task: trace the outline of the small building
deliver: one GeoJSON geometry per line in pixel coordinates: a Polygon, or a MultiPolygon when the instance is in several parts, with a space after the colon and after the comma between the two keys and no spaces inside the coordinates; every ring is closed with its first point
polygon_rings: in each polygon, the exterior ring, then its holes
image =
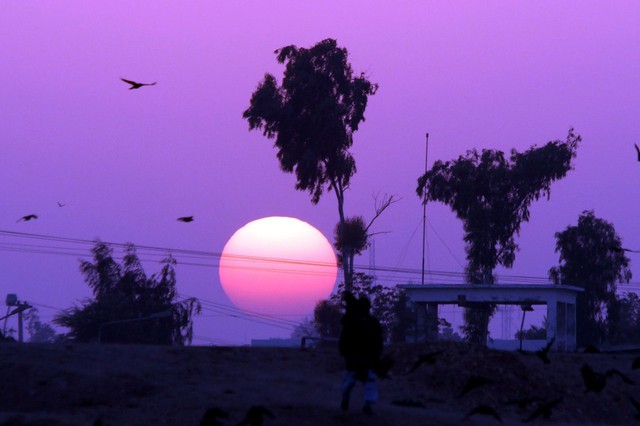
{"type": "Polygon", "coordinates": [[[576,350],[576,298],[578,293],[585,290],[579,287],[562,285],[476,284],[429,284],[425,285],[397,285],[405,291],[410,301],[422,307],[418,312],[424,314],[419,317],[419,321],[425,321],[427,329],[436,330],[436,334],[427,336],[432,339],[437,337],[438,305],[445,304],[454,304],[462,306],[473,303],[486,303],[520,305],[518,306],[546,305],[548,326],[547,333],[547,342],[555,337],[555,341],[552,347],[553,351],[571,352],[576,350]]]}

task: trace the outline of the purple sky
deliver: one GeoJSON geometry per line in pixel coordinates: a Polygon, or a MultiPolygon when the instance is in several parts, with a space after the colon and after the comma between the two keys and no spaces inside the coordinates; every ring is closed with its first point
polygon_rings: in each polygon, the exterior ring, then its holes
{"type": "MultiPolygon", "coordinates": [[[[374,231],[389,231],[375,238],[376,266],[420,269],[422,208],[414,189],[424,167],[424,133],[430,132],[429,162],[452,159],[472,148],[522,149],[565,137],[571,125],[583,137],[574,172],[552,186],[551,199],[536,202],[518,240],[521,250],[509,275],[544,277],[557,262],[554,233],[576,223],[581,211],[594,208],[596,215],[613,223],[628,248],[640,248],[636,175],[640,166],[635,157],[640,111],[639,3],[635,2],[540,1],[536,2],[395,2],[331,1],[226,2],[114,1],[98,3],[75,0],[58,2],[0,1],[0,230],[218,252],[235,230],[249,221],[271,215],[294,216],[314,225],[330,239],[338,216],[333,192],[313,206],[307,194],[294,190],[295,177],[281,173],[271,142],[257,132],[250,133],[241,115],[264,72],[282,75],[272,51],[289,43],[307,47],[329,36],[348,49],[355,72],[364,71],[381,88],[370,100],[365,122],[355,137],[354,152],[358,168],[346,200],[346,214],[372,217],[374,193],[395,194],[402,198],[377,221],[374,231]],[[129,92],[120,77],[146,82],[157,81],[157,86],[129,92]],[[16,223],[17,218],[33,212],[41,217],[36,221],[16,223]],[[178,223],[176,217],[193,214],[197,220],[190,224],[178,223]]],[[[78,257],[6,251],[7,243],[62,245],[0,236],[0,300],[9,292],[29,301],[62,309],[91,294],[78,269],[78,257]]],[[[428,227],[428,269],[461,272],[464,256],[460,223],[446,206],[431,204],[427,215],[439,237],[428,227]]],[[[289,330],[255,323],[208,310],[196,322],[196,335],[220,344],[245,343],[254,337],[288,336],[289,330]]],[[[205,266],[178,265],[179,292],[225,305],[230,303],[220,288],[215,258],[205,266]]],[[[420,282],[420,275],[410,276],[381,272],[384,284],[420,282]]],[[[640,289],[640,270],[632,257],[635,276],[629,289],[640,289]]],[[[55,311],[40,307],[42,318],[49,320],[55,311]]],[[[147,273],[159,271],[158,263],[146,262],[147,273]]],[[[369,265],[366,252],[356,263],[369,265]]],[[[440,277],[427,277],[427,282],[445,282],[440,277]]]]}

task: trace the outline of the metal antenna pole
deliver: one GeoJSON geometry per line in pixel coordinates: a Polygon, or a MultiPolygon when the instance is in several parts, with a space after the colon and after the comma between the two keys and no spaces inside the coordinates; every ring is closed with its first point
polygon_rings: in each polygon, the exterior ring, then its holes
{"type": "MultiPolygon", "coordinates": [[[[426,187],[423,197],[423,221],[422,256],[422,285],[426,284],[424,281],[425,273],[425,258],[426,236],[426,187]]],[[[427,172],[428,166],[428,148],[429,134],[427,131],[426,136],[425,159],[425,173],[427,172]]]]}

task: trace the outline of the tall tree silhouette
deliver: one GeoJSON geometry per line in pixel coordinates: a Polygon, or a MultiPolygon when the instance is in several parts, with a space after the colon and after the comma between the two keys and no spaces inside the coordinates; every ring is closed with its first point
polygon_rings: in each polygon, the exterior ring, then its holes
{"type": "MultiPolygon", "coordinates": [[[[484,149],[480,154],[475,149],[453,161],[436,161],[431,169],[418,179],[417,194],[426,201],[438,201],[448,205],[463,223],[468,282],[476,284],[494,284],[493,270],[499,265],[509,268],[513,264],[518,247],[514,238],[519,232],[521,223],[529,220],[529,205],[543,195],[549,197],[551,183],[564,177],[571,168],[581,138],[570,128],[566,141],[552,141],[539,148],[535,146],[521,153],[512,149],[508,159],[502,151],[484,149]]],[[[494,308],[486,303],[465,311],[465,332],[471,341],[486,343],[488,321],[494,308]]]]}
{"type": "Polygon", "coordinates": [[[631,276],[629,261],[621,245],[621,240],[612,224],[595,216],[593,211],[585,211],[579,217],[577,226],[568,226],[564,231],[556,233],[556,252],[560,254],[559,265],[548,270],[553,283],[573,285],[586,289],[578,294],[576,303],[577,341],[578,346],[599,345],[606,332],[606,322],[603,311],[607,304],[615,303],[617,282],[630,282],[631,276]]]}
{"type": "MultiPolygon", "coordinates": [[[[249,108],[243,112],[243,117],[248,120],[250,130],[262,130],[267,139],[275,139],[275,145],[282,170],[296,175],[296,190],[309,191],[312,203],[317,204],[325,190],[333,191],[336,196],[341,227],[345,224],[344,202],[345,192],[356,169],[355,161],[349,150],[353,143],[353,134],[365,119],[364,114],[369,96],[375,94],[378,86],[370,82],[363,73],[354,78],[346,49],[338,47],[334,39],[326,39],[308,49],[290,45],[275,51],[278,63],[286,64],[282,84],[278,85],[275,77],[268,73],[252,95],[249,108]]],[[[352,278],[347,269],[347,265],[343,263],[346,285],[351,288],[352,278]]],[[[346,257],[344,250],[341,256],[346,257]]]]}
{"type": "Polygon", "coordinates": [[[92,250],[93,254],[93,262],[81,260],[80,269],[94,295],[94,299],[86,299],[81,306],[74,306],[55,317],[54,322],[69,329],[69,337],[77,341],[88,342],[98,338],[101,326],[109,322],[149,317],[160,312],[168,312],[169,316],[149,320],[128,322],[124,324],[114,324],[103,327],[102,340],[108,342],[133,343],[172,344],[182,345],[191,341],[193,332],[192,325],[192,315],[200,312],[200,303],[194,298],[177,301],[175,260],[170,257],[163,261],[163,266],[160,272],[149,277],[145,273],[133,245],[127,245],[121,265],[114,260],[112,249],[106,244],[98,241],[92,250]]]}

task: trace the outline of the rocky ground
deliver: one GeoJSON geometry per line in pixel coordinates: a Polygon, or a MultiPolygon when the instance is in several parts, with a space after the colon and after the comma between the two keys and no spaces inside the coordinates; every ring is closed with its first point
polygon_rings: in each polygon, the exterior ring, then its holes
{"type": "Polygon", "coordinates": [[[637,412],[629,397],[640,400],[640,369],[632,370],[632,363],[639,353],[597,354],[550,354],[549,365],[533,354],[497,351],[462,343],[439,342],[430,344],[393,346],[385,350],[395,361],[388,380],[379,381],[380,399],[373,416],[362,414],[362,387],[355,388],[350,411],[339,410],[339,389],[343,365],[335,347],[316,348],[302,351],[298,349],[234,347],[170,347],[66,344],[48,345],[0,343],[0,425],[199,425],[206,409],[215,407],[229,414],[217,420],[223,425],[236,425],[242,422],[250,406],[259,405],[269,409],[275,418],[265,418],[263,425],[380,425],[523,424],[540,405],[552,400],[561,399],[547,420],[540,416],[530,422],[536,424],[632,424],[638,422],[637,412]],[[616,369],[634,383],[628,383],[618,374],[607,376],[606,386],[599,392],[587,391],[580,372],[585,363],[598,372],[616,369]],[[489,383],[460,395],[471,376],[490,379],[489,383]],[[419,355],[438,351],[432,364],[425,362],[408,375],[419,355]],[[499,418],[484,414],[466,415],[477,406],[491,407],[499,418]]]}

